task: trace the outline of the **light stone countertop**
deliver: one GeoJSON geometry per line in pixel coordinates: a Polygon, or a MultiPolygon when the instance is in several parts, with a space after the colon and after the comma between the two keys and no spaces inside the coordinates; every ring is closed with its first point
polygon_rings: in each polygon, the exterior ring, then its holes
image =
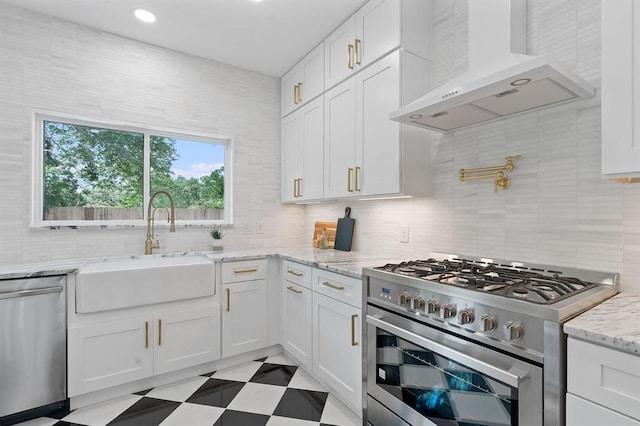
{"type": "MultiPolygon", "coordinates": [[[[186,252],[150,255],[156,257],[168,257],[201,255],[216,261],[232,261],[249,260],[270,257],[278,257],[314,267],[331,271],[355,278],[362,279],[362,267],[379,266],[391,261],[399,261],[387,255],[375,253],[337,251],[332,249],[326,250],[315,249],[306,246],[290,247],[247,250],[232,250],[220,252],[207,251],[203,252],[186,252]]],[[[117,257],[61,260],[11,265],[0,265],[0,280],[37,277],[41,276],[60,275],[77,272],[85,265],[89,263],[106,262],[128,259],[144,258],[144,255],[134,255],[117,257]]]]}
{"type": "Polygon", "coordinates": [[[640,294],[621,293],[567,322],[564,326],[564,330],[568,335],[640,356],[640,294]]]}

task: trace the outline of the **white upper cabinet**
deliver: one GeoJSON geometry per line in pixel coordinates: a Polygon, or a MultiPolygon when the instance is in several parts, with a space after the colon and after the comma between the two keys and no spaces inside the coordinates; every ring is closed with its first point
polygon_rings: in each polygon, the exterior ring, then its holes
{"type": "Polygon", "coordinates": [[[425,0],[370,0],[353,16],[331,34],[325,41],[325,88],[329,89],[342,81],[358,70],[371,64],[401,45],[405,49],[425,58],[430,58],[429,28],[431,23],[430,2],[425,0]]]}
{"type": "Polygon", "coordinates": [[[281,114],[283,117],[321,94],[324,90],[324,45],[320,44],[308,54],[288,72],[281,78],[281,114]]]}
{"type": "Polygon", "coordinates": [[[639,180],[640,173],[640,85],[636,84],[640,79],[640,4],[631,0],[601,1],[602,37],[602,87],[601,91],[602,137],[602,173],[606,178],[617,179],[624,181],[639,180]]]}
{"type": "MultiPolygon", "coordinates": [[[[405,127],[389,120],[389,113],[427,93],[430,88],[431,61],[431,0],[371,0],[324,40],[324,86],[323,107],[315,111],[314,100],[309,104],[285,107],[296,96],[299,66],[282,78],[283,111],[294,111],[282,119],[282,202],[299,202],[357,197],[427,196],[430,191],[431,150],[428,133],[418,129],[405,127]]],[[[310,101],[304,97],[302,103],[310,101]]]]}
{"type": "Polygon", "coordinates": [[[283,202],[291,202],[323,199],[323,133],[324,113],[323,96],[312,101],[293,113],[282,119],[282,191],[281,198],[283,202]]]}
{"type": "Polygon", "coordinates": [[[324,42],[325,50],[325,83],[326,88],[330,88],[351,75],[356,66],[355,49],[355,41],[356,37],[355,28],[355,16],[353,16],[331,34],[324,42]]]}
{"type": "Polygon", "coordinates": [[[388,119],[389,113],[400,106],[405,98],[410,98],[410,94],[423,93],[428,87],[429,62],[407,52],[397,50],[329,91],[325,95],[325,198],[340,198],[403,195],[428,195],[430,188],[430,162],[431,148],[426,132],[412,130],[388,119]],[[412,79],[404,79],[404,75],[409,75],[412,79]]]}

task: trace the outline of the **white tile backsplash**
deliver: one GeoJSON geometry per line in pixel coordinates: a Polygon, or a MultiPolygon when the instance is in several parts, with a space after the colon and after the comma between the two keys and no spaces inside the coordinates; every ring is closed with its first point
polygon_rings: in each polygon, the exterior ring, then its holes
{"type": "MultiPolygon", "coordinates": [[[[640,185],[625,185],[603,180],[600,173],[600,105],[597,97],[458,131],[452,134],[434,136],[433,152],[435,192],[432,198],[390,201],[345,202],[306,206],[306,237],[309,241],[314,221],[338,218],[346,205],[352,206],[352,215],[356,220],[354,243],[356,249],[377,249],[412,258],[424,258],[432,250],[621,272],[625,291],[640,292],[640,185]],[[515,161],[515,170],[507,175],[513,183],[510,189],[494,194],[492,180],[462,183],[458,181],[458,169],[502,165],[506,155],[522,155],[522,159],[515,161]],[[397,224],[410,225],[410,243],[400,243],[397,224]]],[[[577,73],[600,90],[600,0],[528,0],[527,37],[528,54],[546,55],[577,73]]],[[[434,0],[434,49],[433,86],[436,87],[467,70],[467,0],[434,0]]]]}

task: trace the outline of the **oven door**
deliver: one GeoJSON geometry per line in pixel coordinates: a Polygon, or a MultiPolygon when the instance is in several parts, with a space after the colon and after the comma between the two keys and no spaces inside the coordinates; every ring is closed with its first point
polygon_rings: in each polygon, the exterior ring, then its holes
{"type": "Polygon", "coordinates": [[[370,409],[367,409],[367,422],[374,426],[386,426],[396,416],[411,425],[463,425],[467,426],[486,425],[496,426],[513,425],[543,425],[542,388],[542,367],[518,359],[403,316],[369,305],[367,319],[367,390],[370,409]],[[384,413],[384,407],[394,414],[384,413]]]}

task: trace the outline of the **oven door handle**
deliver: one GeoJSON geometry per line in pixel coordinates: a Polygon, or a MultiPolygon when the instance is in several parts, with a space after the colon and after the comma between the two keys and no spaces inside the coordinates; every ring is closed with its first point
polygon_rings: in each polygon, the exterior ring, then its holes
{"type": "Polygon", "coordinates": [[[449,358],[481,373],[487,375],[515,388],[519,388],[520,380],[526,377],[526,373],[522,374],[513,374],[512,372],[506,371],[452,349],[439,343],[434,342],[416,334],[371,316],[367,314],[367,323],[409,341],[410,342],[449,358]]]}

